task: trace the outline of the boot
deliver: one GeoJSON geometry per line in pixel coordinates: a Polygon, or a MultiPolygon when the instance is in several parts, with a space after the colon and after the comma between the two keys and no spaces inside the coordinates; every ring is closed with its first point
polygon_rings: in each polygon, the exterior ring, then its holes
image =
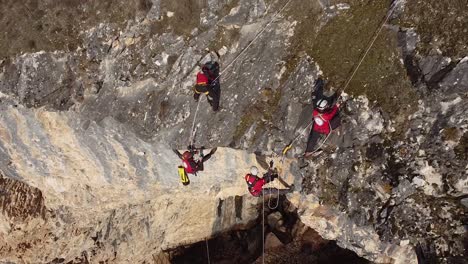
{"type": "Polygon", "coordinates": [[[211,148],[210,155],[212,155],[217,151],[217,147],[216,147],[212,149],[211,148]]]}

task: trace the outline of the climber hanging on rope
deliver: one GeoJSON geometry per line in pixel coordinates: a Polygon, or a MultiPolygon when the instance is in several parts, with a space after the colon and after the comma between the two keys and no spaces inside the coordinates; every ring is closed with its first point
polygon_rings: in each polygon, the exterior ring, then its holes
{"type": "Polygon", "coordinates": [[[202,67],[202,71],[198,72],[196,79],[196,84],[194,88],[194,99],[198,102],[201,94],[207,94],[207,99],[212,108],[215,112],[219,110],[220,98],[221,92],[220,88],[219,71],[219,66],[218,62],[214,61],[210,61],[205,63],[202,67]]]}
{"type": "Polygon", "coordinates": [[[203,163],[209,159],[210,159],[212,155],[216,152],[217,148],[213,148],[207,155],[204,155],[203,152],[204,148],[196,148],[192,145],[188,146],[188,150],[182,154],[177,150],[174,149],[174,151],[182,161],[185,172],[189,174],[194,174],[195,176],[198,171],[203,171],[204,168],[203,163]],[[198,158],[196,160],[195,157],[197,154],[198,158]]]}
{"type": "Polygon", "coordinates": [[[314,91],[312,95],[314,109],[313,112],[313,125],[309,135],[306,150],[304,154],[304,158],[307,158],[317,153],[321,152],[321,147],[323,146],[316,147],[317,143],[324,134],[326,136],[323,142],[327,140],[331,132],[339,126],[341,122],[339,114],[339,106],[338,99],[339,95],[337,91],[331,96],[325,96],[323,93],[324,83],[323,79],[319,77],[316,82],[314,91]]]}
{"type": "Polygon", "coordinates": [[[258,169],[256,166],[252,166],[249,173],[245,175],[245,180],[248,186],[248,189],[251,194],[256,197],[260,197],[262,195],[277,194],[281,195],[282,194],[290,193],[293,189],[293,185],[289,185],[280,178],[279,178],[277,169],[273,167],[272,160],[270,163],[270,167],[266,173],[265,172],[262,178],[258,177],[258,169]],[[277,188],[264,188],[263,186],[268,183],[273,181],[274,179],[278,179],[284,186],[289,188],[287,189],[282,189],[278,190],[277,188]]]}

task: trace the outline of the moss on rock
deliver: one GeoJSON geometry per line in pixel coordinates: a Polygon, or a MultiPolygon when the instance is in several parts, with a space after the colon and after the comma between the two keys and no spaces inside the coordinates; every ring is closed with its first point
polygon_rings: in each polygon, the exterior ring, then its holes
{"type": "MultiPolygon", "coordinates": [[[[296,8],[290,12],[294,19],[299,19],[295,34],[292,40],[292,52],[286,60],[289,72],[297,65],[297,58],[304,52],[315,60],[320,66],[323,72],[335,89],[342,89],[354,68],[358,63],[360,59],[386,14],[389,7],[389,1],[381,0],[371,2],[354,0],[347,0],[351,8],[340,12],[336,17],[332,18],[317,32],[318,20],[314,19],[312,9],[317,15],[316,7],[312,6],[303,8],[304,14],[296,8]]],[[[417,95],[412,89],[410,81],[406,76],[406,72],[400,60],[401,56],[398,49],[396,32],[385,27],[354,77],[345,92],[355,95],[366,95],[370,100],[374,101],[393,117],[400,115],[406,115],[415,110],[413,102],[417,99],[417,95]]]]}
{"type": "Polygon", "coordinates": [[[453,58],[459,58],[467,55],[468,51],[468,5],[466,0],[452,0],[448,1],[430,0],[421,1],[419,0],[408,0],[405,6],[406,10],[403,14],[400,24],[405,27],[412,27],[416,28],[416,32],[420,35],[420,42],[418,45],[418,49],[422,55],[428,55],[434,49],[439,49],[442,54],[453,58]]]}
{"type": "Polygon", "coordinates": [[[153,4],[148,0],[115,1],[105,0],[100,0],[82,1],[78,0],[56,1],[42,1],[34,0],[22,1],[8,0],[2,2],[2,7],[0,10],[0,27],[2,28],[3,34],[0,40],[0,57],[6,57],[25,52],[64,50],[72,51],[82,44],[79,33],[102,23],[111,23],[118,30],[124,28],[128,20],[132,20],[138,15],[147,13],[153,4]]]}

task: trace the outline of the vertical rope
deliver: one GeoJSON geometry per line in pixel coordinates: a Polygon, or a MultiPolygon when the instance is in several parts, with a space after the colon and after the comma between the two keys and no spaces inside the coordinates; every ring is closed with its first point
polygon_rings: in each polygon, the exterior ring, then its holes
{"type": "Polygon", "coordinates": [[[194,130],[197,117],[199,110],[199,108],[201,100],[203,100],[203,96],[200,96],[199,100],[198,100],[196,109],[193,120],[191,128],[190,141],[190,146],[194,145],[193,144],[194,138],[194,130]]]}
{"type": "Polygon", "coordinates": [[[265,246],[265,219],[264,214],[265,208],[264,203],[265,205],[265,199],[263,193],[262,194],[262,264],[264,264],[265,246]]]}
{"type": "Polygon", "coordinates": [[[210,259],[209,250],[209,246],[207,238],[205,238],[206,245],[207,255],[207,263],[210,264],[210,259]]]}

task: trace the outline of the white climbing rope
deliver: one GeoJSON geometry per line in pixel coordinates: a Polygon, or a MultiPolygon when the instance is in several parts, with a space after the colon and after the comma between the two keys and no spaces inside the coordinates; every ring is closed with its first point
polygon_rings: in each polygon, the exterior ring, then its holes
{"type": "Polygon", "coordinates": [[[210,258],[209,251],[209,247],[207,238],[205,238],[206,245],[207,255],[207,260],[208,264],[210,264],[210,258]]]}
{"type": "Polygon", "coordinates": [[[250,42],[234,59],[223,69],[218,76],[214,81],[216,81],[222,74],[226,72],[228,68],[234,64],[240,57],[240,56],[244,54],[247,50],[259,37],[275,19],[287,6],[292,0],[288,0],[282,7],[262,29],[256,35],[250,42]]]}
{"type": "Polygon", "coordinates": [[[193,120],[191,128],[190,141],[190,146],[194,145],[193,144],[194,139],[195,135],[195,125],[197,117],[199,110],[199,108],[201,100],[203,100],[203,96],[200,96],[199,100],[198,100],[196,109],[193,120]]]}
{"type": "Polygon", "coordinates": [[[265,246],[265,219],[264,215],[265,209],[264,203],[265,205],[265,199],[263,193],[262,196],[262,264],[264,264],[265,246]]]}
{"type": "Polygon", "coordinates": [[[395,8],[400,0],[395,0],[392,5],[393,5],[389,11],[385,19],[381,25],[367,49],[363,56],[359,62],[357,66],[348,80],[345,85],[342,91],[344,92],[347,88],[353,78],[360,67],[362,63],[368,54],[386,23],[387,23],[389,18],[390,18],[393,13],[395,8]]]}

